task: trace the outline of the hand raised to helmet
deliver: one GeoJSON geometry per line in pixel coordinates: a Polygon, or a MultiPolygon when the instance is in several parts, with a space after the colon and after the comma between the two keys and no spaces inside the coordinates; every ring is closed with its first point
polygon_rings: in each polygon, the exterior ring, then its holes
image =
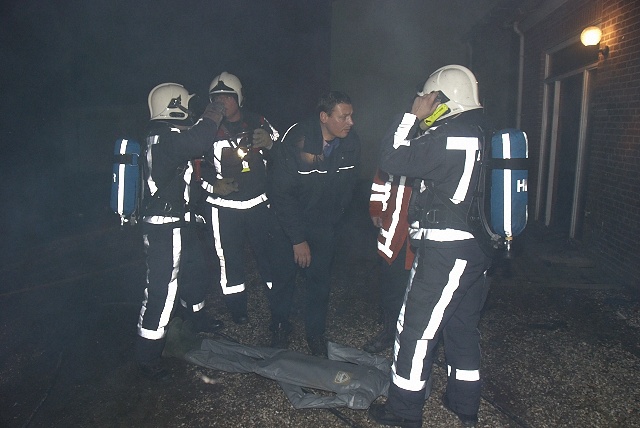
{"type": "Polygon", "coordinates": [[[265,129],[260,128],[253,130],[253,148],[265,148],[268,150],[272,148],[273,142],[269,133],[265,129]]]}
{"type": "Polygon", "coordinates": [[[418,119],[422,121],[433,113],[440,103],[437,99],[438,95],[437,90],[428,94],[422,95],[415,98],[411,109],[411,113],[415,115],[418,119]]]}
{"type": "Polygon", "coordinates": [[[214,121],[219,126],[224,116],[225,112],[225,108],[223,102],[219,101],[215,101],[208,104],[202,116],[210,119],[214,121]]]}

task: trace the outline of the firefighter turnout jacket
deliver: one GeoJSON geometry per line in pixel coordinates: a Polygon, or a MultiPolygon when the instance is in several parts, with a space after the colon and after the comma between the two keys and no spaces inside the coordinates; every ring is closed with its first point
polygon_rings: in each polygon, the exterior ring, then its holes
{"type": "Polygon", "coordinates": [[[201,118],[197,123],[187,130],[181,130],[170,122],[158,121],[153,121],[147,140],[147,146],[145,162],[145,178],[146,191],[142,214],[144,222],[154,224],[162,224],[182,221],[185,214],[185,206],[188,201],[188,194],[187,183],[191,181],[190,173],[192,169],[188,167],[188,160],[200,157],[212,150],[211,136],[215,134],[217,126],[210,118],[201,118]]]}
{"type": "Polygon", "coordinates": [[[246,209],[266,201],[266,168],[269,151],[265,148],[256,148],[251,145],[251,135],[255,129],[264,128],[270,135],[273,142],[278,141],[279,133],[263,116],[250,112],[243,111],[241,120],[237,122],[230,122],[224,119],[221,123],[215,138],[214,144],[213,155],[202,169],[202,186],[208,194],[206,199],[209,204],[225,208],[246,209]],[[238,185],[238,191],[223,196],[215,194],[213,190],[214,180],[222,178],[233,178],[238,185]]]}

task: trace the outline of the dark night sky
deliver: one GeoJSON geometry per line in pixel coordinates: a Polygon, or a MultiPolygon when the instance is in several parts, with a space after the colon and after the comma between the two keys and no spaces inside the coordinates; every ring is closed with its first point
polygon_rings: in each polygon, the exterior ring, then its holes
{"type": "MultiPolygon", "coordinates": [[[[263,114],[281,131],[313,111],[318,95],[329,88],[331,48],[331,0],[5,0],[0,3],[0,130],[2,148],[0,171],[2,210],[0,224],[10,232],[3,235],[7,244],[22,237],[25,231],[37,237],[50,232],[52,219],[62,217],[89,218],[91,210],[108,205],[113,143],[121,134],[123,117],[144,129],[148,117],[147,96],[152,88],[162,82],[182,83],[192,92],[206,96],[212,78],[224,70],[236,74],[243,82],[247,108],[263,114]]],[[[473,11],[500,0],[429,0],[437,13],[424,17],[425,22],[446,28],[445,39],[459,34],[466,26],[451,23],[475,18],[473,11]]],[[[347,50],[355,48],[352,40],[340,41],[347,50]]],[[[375,4],[361,6],[366,10],[375,8],[375,4]]],[[[361,13],[356,4],[354,13],[361,13]]]]}
{"type": "Polygon", "coordinates": [[[329,88],[330,19],[331,9],[329,0],[134,0],[5,0],[0,5],[0,84],[3,101],[0,105],[0,129],[2,152],[0,158],[1,226],[4,245],[8,248],[29,236],[38,240],[75,228],[108,210],[113,145],[116,138],[132,137],[118,134],[118,122],[129,120],[144,130],[148,116],[147,97],[150,90],[160,82],[182,83],[192,92],[206,96],[212,78],[224,70],[238,75],[243,83],[247,108],[263,114],[282,131],[313,109],[318,94],[329,88]]]}
{"type": "MultiPolygon", "coordinates": [[[[288,103],[295,106],[308,101],[295,98],[302,87],[327,85],[328,81],[328,64],[322,65],[328,56],[330,12],[329,2],[322,0],[231,0],[185,1],[74,0],[55,2],[43,0],[24,0],[3,3],[0,36],[1,40],[3,93],[15,110],[17,103],[22,113],[31,115],[57,107],[70,107],[145,103],[148,91],[158,83],[170,81],[184,84],[190,91],[205,94],[213,77],[221,71],[229,71],[240,77],[253,104],[270,110],[283,107],[274,101],[275,97],[291,98],[288,103]]],[[[286,113],[277,112],[283,122],[289,118],[286,113]]]]}

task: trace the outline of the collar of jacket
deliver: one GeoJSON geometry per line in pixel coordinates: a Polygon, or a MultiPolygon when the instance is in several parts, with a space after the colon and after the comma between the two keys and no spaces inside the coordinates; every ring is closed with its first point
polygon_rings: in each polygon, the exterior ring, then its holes
{"type": "MultiPolygon", "coordinates": [[[[324,143],[324,138],[323,138],[321,125],[318,117],[313,116],[298,124],[300,125],[299,134],[295,136],[295,140],[297,140],[304,135],[304,144],[302,151],[315,155],[319,155],[323,153],[324,143]]],[[[334,144],[341,139],[336,138],[329,143],[334,144]]]]}

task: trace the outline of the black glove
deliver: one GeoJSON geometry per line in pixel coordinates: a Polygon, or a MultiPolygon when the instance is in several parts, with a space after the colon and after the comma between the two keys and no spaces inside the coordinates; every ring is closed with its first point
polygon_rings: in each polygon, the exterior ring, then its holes
{"type": "Polygon", "coordinates": [[[233,178],[222,178],[216,180],[213,186],[214,193],[223,196],[225,196],[233,192],[238,192],[238,185],[233,178]]]}
{"type": "Polygon", "coordinates": [[[273,144],[270,134],[264,129],[260,128],[254,130],[253,135],[253,148],[265,148],[269,150],[273,144]]]}
{"type": "Polygon", "coordinates": [[[222,120],[224,116],[225,112],[224,104],[220,101],[216,101],[208,104],[202,116],[210,119],[214,121],[218,126],[222,120]]]}

